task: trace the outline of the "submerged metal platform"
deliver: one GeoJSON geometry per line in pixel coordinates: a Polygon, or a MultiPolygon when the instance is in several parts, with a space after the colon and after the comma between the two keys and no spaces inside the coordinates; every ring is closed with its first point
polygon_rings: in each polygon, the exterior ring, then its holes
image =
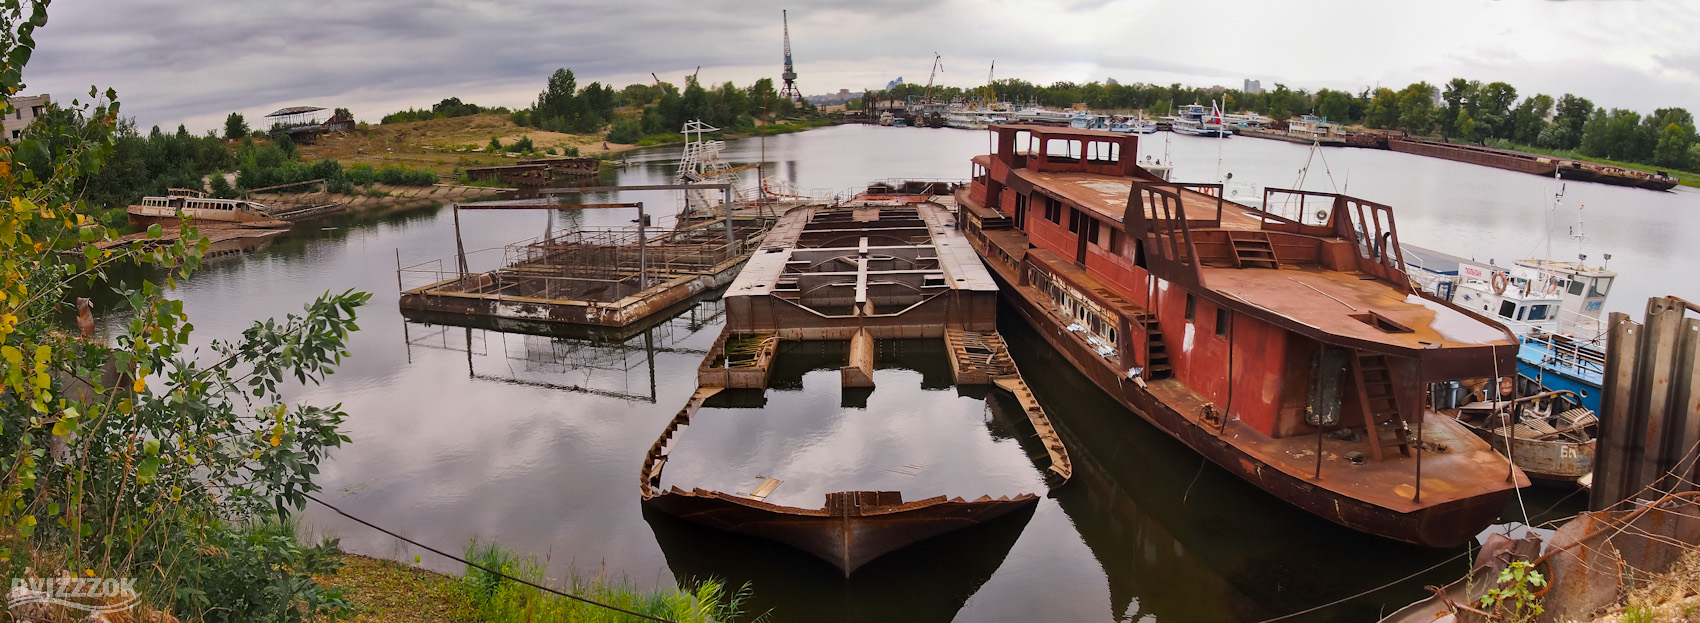
{"type": "Polygon", "coordinates": [[[910,199],[864,200],[842,206],[796,208],[780,219],[725,294],[727,326],[698,369],[698,389],[645,455],[640,488],[645,506],[713,528],[781,541],[828,561],[848,575],[871,560],[921,540],[1031,507],[1038,500],[1030,485],[1059,486],[1073,474],[1067,452],[1014,365],[996,329],[996,286],[944,206],[910,199]],[[987,470],[1004,456],[973,432],[984,427],[981,412],[1016,413],[993,399],[998,390],[1008,391],[1046,453],[1032,458],[1040,474],[992,476],[987,470]],[[934,356],[932,382],[923,371],[920,390],[959,388],[944,396],[874,386],[906,377],[890,367],[913,371],[917,364],[904,358],[934,356]],[[812,381],[775,379],[781,351],[812,360],[812,381]],[[923,419],[950,433],[951,452],[937,446],[940,440],[898,434],[923,419]],[[681,429],[695,423],[680,464],[692,470],[663,482],[663,469],[676,459],[681,429]],[[801,383],[820,388],[822,368],[836,371],[841,393],[795,392],[801,383]],[[746,468],[766,470],[742,493],[729,493],[746,468]],[[976,488],[978,497],[954,497],[938,489],[976,488]],[[817,495],[826,498],[819,509],[791,504],[817,495]],[[823,438],[793,430],[797,427],[837,431],[823,438]],[[764,392],[770,387],[785,387],[770,404],[764,392]],[[762,435],[748,437],[750,425],[764,427],[762,435]],[[825,459],[831,468],[810,467],[825,459]],[[727,436],[731,426],[744,434],[727,436]]]}

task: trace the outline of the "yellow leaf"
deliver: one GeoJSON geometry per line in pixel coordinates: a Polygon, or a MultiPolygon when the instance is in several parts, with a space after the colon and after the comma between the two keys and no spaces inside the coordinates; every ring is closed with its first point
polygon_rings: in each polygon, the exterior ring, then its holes
{"type": "Polygon", "coordinates": [[[133,385],[133,388],[136,393],[142,393],[146,388],[146,384],[145,377],[137,377],[133,385]]]}

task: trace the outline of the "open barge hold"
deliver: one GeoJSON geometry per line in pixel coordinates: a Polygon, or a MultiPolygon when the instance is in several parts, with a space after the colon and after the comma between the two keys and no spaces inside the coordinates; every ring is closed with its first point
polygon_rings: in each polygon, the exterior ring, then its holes
{"type": "Polygon", "coordinates": [[[727,326],[698,369],[698,388],[643,459],[640,489],[644,506],[712,528],[777,540],[822,558],[849,575],[870,560],[919,541],[1035,506],[1035,488],[1061,485],[1073,473],[1066,451],[1014,365],[995,326],[997,287],[956,227],[951,210],[936,203],[867,199],[842,205],[796,208],[782,217],[724,296],[727,326]],[[989,433],[985,409],[1010,414],[1043,443],[1038,474],[1018,442],[989,433]],[[970,487],[978,497],[942,496],[970,487]]]}
{"type": "Polygon", "coordinates": [[[973,159],[973,184],[956,192],[964,231],[1003,285],[1006,297],[1055,349],[1124,406],[1239,477],[1302,509],[1352,529],[1415,544],[1443,547],[1460,545],[1495,520],[1515,487],[1527,486],[1528,478],[1458,421],[1435,412],[1448,381],[1515,376],[1518,343],[1506,328],[1410,288],[1390,207],[1343,195],[1267,190],[1263,210],[1225,201],[1219,185],[1168,184],[1136,166],[1137,137],[1104,132],[995,125],[996,153],[973,159]]]}

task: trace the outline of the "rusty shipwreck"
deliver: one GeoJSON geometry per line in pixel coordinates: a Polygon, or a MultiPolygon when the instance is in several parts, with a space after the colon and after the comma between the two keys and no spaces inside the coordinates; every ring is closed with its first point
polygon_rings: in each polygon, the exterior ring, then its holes
{"type": "Polygon", "coordinates": [[[1072,473],[1067,453],[1015,366],[996,328],[997,286],[957,228],[951,209],[918,196],[862,194],[848,204],[795,208],[778,221],[725,294],[726,326],[698,369],[698,388],[645,455],[640,473],[644,507],[712,528],[779,541],[824,559],[848,575],[869,561],[922,540],[1034,507],[1038,490],[1064,483],[1072,473]],[[1012,439],[998,437],[988,413],[1023,424],[1022,435],[1039,440],[1044,450],[1034,458],[1012,439]]]}
{"type": "Polygon", "coordinates": [[[959,220],[1015,308],[1056,349],[1122,405],[1233,473],[1285,501],[1346,527],[1406,542],[1440,547],[1459,545],[1496,519],[1514,488],[1528,485],[1527,477],[1455,419],[1435,414],[1427,398],[1437,382],[1515,375],[1517,340],[1504,328],[1413,290],[1404,274],[1391,207],[1342,195],[1270,190],[1258,209],[1223,200],[1220,185],[1169,184],[1138,168],[1137,137],[1109,132],[996,125],[994,153],[972,159],[972,184],[958,191],[959,220]]]}

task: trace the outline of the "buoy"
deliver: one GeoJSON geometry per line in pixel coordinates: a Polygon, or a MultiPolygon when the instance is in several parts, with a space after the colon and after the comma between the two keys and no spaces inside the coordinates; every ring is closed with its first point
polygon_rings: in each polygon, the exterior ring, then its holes
{"type": "Polygon", "coordinates": [[[1495,272],[1492,277],[1492,285],[1494,292],[1498,295],[1503,295],[1508,287],[1508,280],[1505,273],[1501,272],[1495,272]]]}

